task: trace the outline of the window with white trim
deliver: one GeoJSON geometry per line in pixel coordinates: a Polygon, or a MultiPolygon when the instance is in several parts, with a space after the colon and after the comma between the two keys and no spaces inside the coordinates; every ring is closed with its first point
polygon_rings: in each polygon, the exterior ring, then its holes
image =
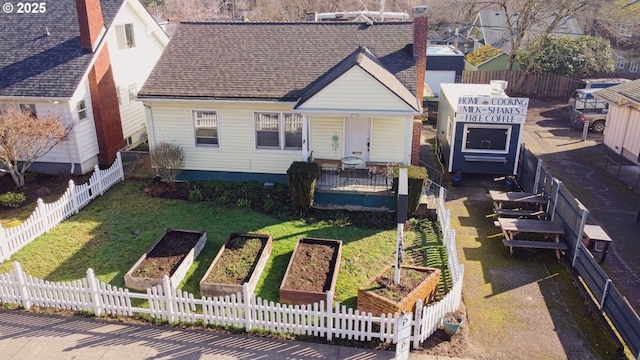
{"type": "Polygon", "coordinates": [[[628,23],[621,23],[619,29],[619,35],[625,37],[632,37],[632,28],[633,28],[632,24],[628,23]]]}
{"type": "Polygon", "coordinates": [[[137,96],[137,84],[135,83],[128,85],[128,89],[129,101],[135,101],[135,100],[137,96]]]}
{"type": "Polygon", "coordinates": [[[30,116],[34,118],[37,118],[37,116],[35,104],[19,104],[19,107],[21,112],[30,116]]]}
{"type": "Polygon", "coordinates": [[[115,27],[118,46],[119,49],[127,49],[135,47],[135,40],[133,24],[131,23],[126,23],[128,24],[118,25],[115,27]]]}
{"type": "Polygon", "coordinates": [[[196,146],[202,146],[219,147],[218,124],[217,111],[205,110],[193,110],[192,115],[194,123],[195,133],[195,140],[196,146]]]}
{"type": "Polygon", "coordinates": [[[86,119],[87,115],[86,110],[86,105],[85,100],[82,100],[77,103],[76,110],[78,112],[78,116],[79,120],[81,120],[86,119]]]}
{"type": "Polygon", "coordinates": [[[628,71],[632,73],[637,73],[639,68],[638,63],[637,61],[632,61],[634,62],[630,62],[628,71]]]}
{"type": "Polygon", "coordinates": [[[298,150],[302,150],[302,116],[299,114],[271,112],[257,112],[255,116],[256,144],[256,148],[261,149],[298,150]]]}
{"type": "Polygon", "coordinates": [[[467,152],[493,153],[502,154],[507,154],[509,151],[509,142],[511,138],[511,126],[507,126],[475,124],[464,124],[463,144],[462,151],[467,152]]]}
{"type": "Polygon", "coordinates": [[[619,56],[616,61],[616,68],[621,70],[625,69],[626,63],[626,59],[623,57],[621,57],[619,56]]]}

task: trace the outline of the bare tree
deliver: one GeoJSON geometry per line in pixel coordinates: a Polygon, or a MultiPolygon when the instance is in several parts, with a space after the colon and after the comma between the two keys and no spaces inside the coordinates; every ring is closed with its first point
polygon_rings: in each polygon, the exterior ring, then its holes
{"type": "Polygon", "coordinates": [[[0,108],[0,161],[2,165],[0,171],[10,174],[18,188],[23,187],[25,183],[24,177],[27,170],[37,159],[47,154],[57,145],[66,140],[73,127],[73,124],[65,124],[60,118],[47,116],[36,118],[31,112],[23,111],[13,104],[5,108],[0,108]]]}

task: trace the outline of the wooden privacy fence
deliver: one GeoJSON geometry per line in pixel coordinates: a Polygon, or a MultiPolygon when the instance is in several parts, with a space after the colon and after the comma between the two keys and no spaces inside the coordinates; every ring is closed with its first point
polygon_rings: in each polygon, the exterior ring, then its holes
{"type": "Polygon", "coordinates": [[[465,83],[490,84],[490,80],[504,80],[508,81],[508,86],[506,92],[511,96],[520,96],[544,98],[556,98],[567,101],[577,88],[582,78],[621,78],[638,79],[638,73],[608,73],[594,74],[586,76],[574,76],[560,75],[549,73],[526,73],[518,71],[502,70],[504,71],[463,71],[460,82],[465,83]]]}
{"type": "Polygon", "coordinates": [[[604,316],[608,318],[616,331],[637,359],[640,360],[640,318],[623,295],[619,291],[583,243],[582,238],[589,211],[566,189],[559,180],[551,175],[542,165],[542,161],[537,158],[523,146],[519,164],[518,181],[524,192],[542,193],[549,201],[550,219],[561,224],[565,232],[564,239],[568,247],[567,255],[573,267],[582,280],[585,287],[592,296],[592,300],[604,316]]]}
{"type": "Polygon", "coordinates": [[[56,201],[47,205],[42,199],[37,199],[37,207],[28,219],[18,226],[7,228],[0,226],[0,263],[10,258],[10,256],[35,239],[48,231],[69,217],[77,213],[94,199],[102,194],[116,184],[124,180],[124,176],[121,155],[117,153],[116,160],[109,169],[102,170],[96,165],[88,183],[76,186],[70,179],[68,190],[56,201]]]}
{"type": "MultiPolygon", "coordinates": [[[[196,298],[191,294],[172,287],[168,277],[164,277],[163,284],[147,289],[146,293],[135,293],[125,289],[112,286],[96,279],[92,269],[87,269],[87,277],[70,282],[51,282],[32,277],[24,272],[16,261],[12,270],[0,275],[0,302],[20,305],[27,309],[33,306],[52,307],[93,313],[97,316],[104,314],[131,316],[135,314],[143,314],[172,323],[177,322],[195,323],[200,322],[208,325],[231,326],[248,330],[257,330],[299,334],[321,337],[328,339],[341,338],[362,341],[377,339],[384,342],[397,342],[396,324],[401,314],[389,314],[378,316],[352,309],[333,301],[333,293],[327,292],[326,301],[303,306],[276,303],[256,297],[245,282],[242,293],[218,298],[196,298]]],[[[416,306],[417,311],[412,315],[412,333],[411,340],[415,348],[438,329],[445,314],[458,309],[461,302],[464,267],[457,261],[455,233],[450,227],[449,212],[444,205],[444,190],[438,196],[438,216],[443,232],[453,284],[452,290],[439,301],[425,306],[419,301],[416,306]]]]}

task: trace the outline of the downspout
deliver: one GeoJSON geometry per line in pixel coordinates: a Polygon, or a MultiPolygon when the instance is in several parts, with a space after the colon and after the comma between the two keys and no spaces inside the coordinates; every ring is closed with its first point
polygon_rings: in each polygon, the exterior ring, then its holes
{"type": "MultiPolygon", "coordinates": [[[[66,114],[73,125],[71,132],[70,131],[69,136],[73,136],[77,144],[77,138],[75,132],[75,126],[76,124],[71,111],[70,108],[71,105],[70,102],[66,102],[67,106],[60,105],[63,107],[63,113],[67,113],[66,114]]],[[[70,164],[70,174],[73,175],[75,174],[75,167],[74,154],[70,139],[67,137],[67,149],[69,154],[70,164]]],[[[77,157],[78,162],[80,162],[79,153],[77,157]]]]}

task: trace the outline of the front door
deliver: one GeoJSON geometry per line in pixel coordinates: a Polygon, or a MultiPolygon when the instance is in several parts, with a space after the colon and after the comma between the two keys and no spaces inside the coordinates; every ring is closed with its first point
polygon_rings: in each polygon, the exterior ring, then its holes
{"type": "Polygon", "coordinates": [[[370,136],[371,132],[371,118],[365,117],[345,117],[345,137],[344,135],[345,142],[344,146],[345,152],[344,157],[357,157],[363,160],[361,164],[355,167],[358,168],[366,168],[366,162],[369,161],[370,136]]]}

